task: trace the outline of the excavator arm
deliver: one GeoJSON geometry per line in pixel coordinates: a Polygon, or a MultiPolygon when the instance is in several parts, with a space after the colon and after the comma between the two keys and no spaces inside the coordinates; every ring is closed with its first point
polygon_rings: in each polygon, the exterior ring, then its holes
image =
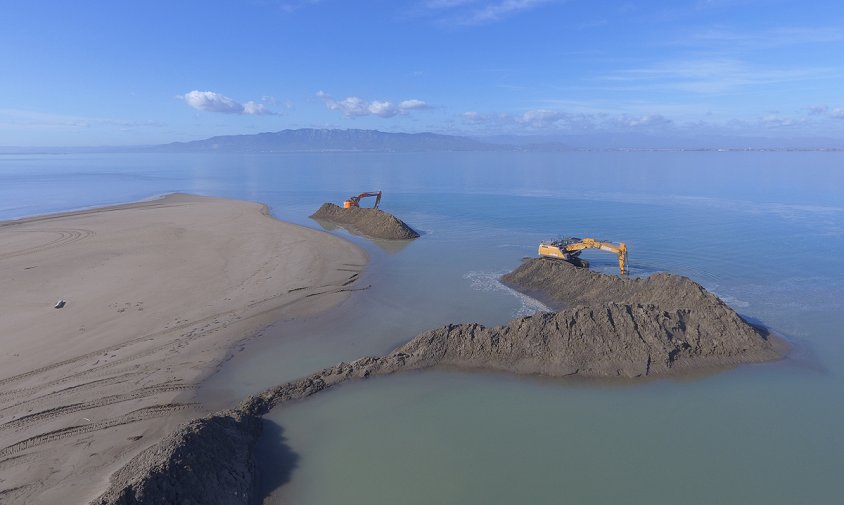
{"type": "Polygon", "coordinates": [[[377,197],[373,208],[378,208],[381,198],[382,194],[381,190],[376,192],[368,192],[362,193],[356,196],[352,196],[344,202],[343,208],[360,207],[359,203],[362,198],[371,197],[377,197]]]}
{"type": "Polygon", "coordinates": [[[605,241],[601,241],[591,238],[578,238],[573,237],[549,242],[542,242],[539,246],[539,256],[552,257],[567,260],[572,257],[578,256],[583,249],[597,249],[616,254],[618,257],[620,273],[624,275],[628,273],[628,258],[627,247],[625,243],[621,241],[618,245],[605,241]]]}

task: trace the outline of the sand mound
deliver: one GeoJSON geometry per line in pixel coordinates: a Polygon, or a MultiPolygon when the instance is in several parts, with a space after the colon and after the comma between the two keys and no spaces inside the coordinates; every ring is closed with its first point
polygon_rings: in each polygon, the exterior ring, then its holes
{"type": "Polygon", "coordinates": [[[769,337],[768,332],[750,326],[719,298],[688,278],[660,272],[647,278],[630,279],[593,272],[559,260],[535,258],[525,261],[514,271],[502,277],[504,283],[520,291],[568,309],[554,314],[544,314],[515,320],[504,326],[489,329],[479,325],[450,325],[421,335],[399,350],[413,355],[428,354],[425,363],[488,368],[549,375],[620,376],[629,377],[670,374],[691,369],[726,366],[779,359],[784,353],[784,344],[769,337]]]}
{"type": "Polygon", "coordinates": [[[676,374],[693,369],[733,366],[738,364],[776,360],[784,354],[784,345],[764,331],[751,326],[716,296],[686,277],[661,273],[645,278],[631,279],[597,273],[559,260],[536,258],[525,261],[514,271],[502,277],[502,281],[518,290],[569,308],[556,313],[545,313],[513,320],[506,325],[490,328],[477,324],[449,325],[421,334],[397,350],[408,355],[408,366],[416,368],[447,365],[463,368],[481,368],[553,376],[623,377],[627,378],[676,374]]]}
{"type": "Polygon", "coordinates": [[[256,502],[253,450],[263,428],[261,417],[274,407],[290,401],[302,399],[345,381],[398,371],[405,365],[405,355],[393,355],[379,358],[364,358],[351,363],[344,363],[322,370],[307,377],[281,385],[245,399],[237,409],[225,411],[194,420],[181,426],[173,433],[136,456],[112,476],[109,489],[95,501],[92,505],[131,505],[169,503],[197,505],[248,505],[256,502]]]}
{"type": "Polygon", "coordinates": [[[402,240],[418,238],[419,234],[401,220],[391,214],[379,209],[354,207],[346,209],[331,203],[325,203],[310,217],[315,219],[328,221],[348,227],[353,231],[374,238],[394,240],[402,240]]]}
{"type": "Polygon", "coordinates": [[[501,277],[501,281],[508,286],[559,307],[610,303],[633,303],[658,305],[663,308],[697,308],[711,310],[732,310],[718,298],[693,281],[685,277],[666,273],[657,273],[645,278],[624,278],[613,275],[608,275],[576,267],[565,261],[547,258],[532,258],[526,260],[515,270],[501,277]]]}
{"type": "Polygon", "coordinates": [[[506,325],[490,328],[477,324],[450,325],[423,333],[398,350],[409,355],[408,362],[415,368],[446,365],[462,368],[475,368],[508,371],[514,373],[552,376],[621,377],[628,378],[671,374],[692,369],[735,365],[741,363],[776,360],[780,355],[764,335],[729,313],[713,315],[687,309],[664,310],[654,305],[608,303],[603,305],[581,306],[556,313],[544,313],[515,320],[506,325]]]}
{"type": "Polygon", "coordinates": [[[253,448],[261,432],[262,422],[260,418],[231,411],[200,418],[180,426],[178,430],[139,454],[111,477],[111,485],[108,491],[91,504],[96,505],[126,505],[164,503],[221,505],[237,504],[248,505],[254,482],[253,448]]]}

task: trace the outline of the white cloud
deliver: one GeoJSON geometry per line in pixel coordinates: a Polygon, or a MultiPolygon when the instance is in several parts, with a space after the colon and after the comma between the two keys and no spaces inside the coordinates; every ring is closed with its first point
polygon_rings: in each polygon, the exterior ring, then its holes
{"type": "Polygon", "coordinates": [[[238,102],[221,94],[211,91],[204,91],[194,90],[180,96],[186,103],[193,108],[201,111],[243,115],[269,115],[276,114],[266,108],[265,105],[252,101],[247,101],[244,105],[238,102]]]}
{"type": "Polygon", "coordinates": [[[15,109],[0,109],[0,129],[62,129],[69,130],[99,128],[117,129],[124,131],[138,129],[162,127],[166,124],[159,121],[120,119],[85,116],[74,116],[15,109]]]}
{"type": "Polygon", "coordinates": [[[526,125],[536,128],[546,128],[566,118],[568,115],[560,111],[556,111],[541,109],[524,112],[517,120],[517,122],[526,125]]]}
{"type": "Polygon", "coordinates": [[[476,25],[496,22],[541,5],[551,3],[560,0],[428,0],[422,4],[424,10],[438,21],[447,25],[476,25]]]}
{"type": "Polygon", "coordinates": [[[644,67],[622,70],[605,77],[606,81],[619,83],[632,84],[644,89],[673,90],[697,93],[719,93],[745,87],[776,84],[829,77],[834,70],[827,68],[815,68],[809,67],[784,69],[763,67],[749,64],[741,60],[732,58],[713,58],[711,59],[692,59],[663,61],[644,67]]]}
{"type": "Polygon", "coordinates": [[[432,108],[427,103],[421,100],[415,99],[411,99],[407,100],[403,100],[399,105],[399,108],[403,110],[426,109],[432,108]]]}
{"type": "Polygon", "coordinates": [[[613,119],[613,122],[620,127],[635,129],[646,129],[662,127],[669,127],[673,124],[672,120],[660,114],[644,114],[646,115],[636,116],[622,115],[613,119]]]}
{"type": "Polygon", "coordinates": [[[462,119],[465,123],[474,124],[483,124],[485,121],[485,117],[481,114],[475,111],[468,111],[461,114],[462,119]]]}
{"type": "MultiPolygon", "coordinates": [[[[656,136],[681,137],[692,137],[702,135],[751,135],[775,137],[785,135],[818,135],[828,137],[840,137],[844,128],[844,107],[822,105],[790,111],[771,111],[765,114],[740,118],[715,118],[684,120],[662,112],[657,103],[650,112],[642,110],[638,112],[616,111],[573,112],[565,109],[537,109],[514,113],[468,111],[457,115],[454,119],[466,129],[476,134],[564,135],[571,134],[620,134],[633,133],[656,136]]],[[[461,131],[460,126],[454,126],[455,131],[461,131]]]]}
{"type": "Polygon", "coordinates": [[[281,10],[287,13],[292,13],[298,10],[309,6],[318,4],[322,0],[296,0],[294,1],[285,1],[280,3],[279,6],[281,10]]]}
{"type": "Polygon", "coordinates": [[[454,8],[473,3],[476,3],[480,0],[429,0],[425,3],[425,7],[432,9],[449,9],[454,8]]]}
{"type": "Polygon", "coordinates": [[[732,52],[739,51],[765,50],[799,45],[828,44],[844,41],[844,31],[837,27],[826,26],[804,27],[794,26],[755,31],[745,30],[737,31],[720,28],[712,28],[685,35],[682,39],[678,40],[675,44],[695,47],[699,46],[705,49],[721,48],[728,49],[732,52]]]}
{"type": "Polygon", "coordinates": [[[844,119],[844,108],[841,107],[837,108],[833,108],[827,105],[817,105],[809,108],[809,115],[835,119],[844,119]]]}
{"type": "Polygon", "coordinates": [[[418,110],[431,108],[426,102],[416,99],[403,100],[397,104],[388,100],[376,100],[368,101],[356,96],[351,96],[339,101],[323,91],[317,91],[316,96],[322,99],[328,109],[340,112],[345,116],[349,118],[353,118],[373,115],[385,118],[408,114],[412,110],[418,110]]]}
{"type": "Polygon", "coordinates": [[[797,118],[785,117],[778,114],[771,114],[766,116],[765,116],[759,121],[760,125],[765,127],[782,128],[802,125],[806,123],[806,118],[797,118]]]}
{"type": "Polygon", "coordinates": [[[505,0],[492,3],[471,13],[463,22],[467,24],[481,24],[491,22],[498,21],[506,17],[535,7],[549,2],[551,0],[505,0]]]}
{"type": "Polygon", "coordinates": [[[464,123],[477,126],[508,129],[516,128],[521,129],[538,129],[551,127],[557,120],[562,119],[565,114],[561,112],[544,110],[535,110],[525,112],[521,114],[499,113],[483,113],[475,111],[470,111],[460,114],[460,118],[464,123]]]}
{"type": "Polygon", "coordinates": [[[185,94],[183,98],[188,105],[198,110],[213,112],[230,113],[238,114],[243,112],[243,106],[235,101],[227,97],[214,92],[193,90],[185,94]]]}
{"type": "Polygon", "coordinates": [[[348,117],[357,117],[369,115],[368,105],[363,99],[354,96],[348,97],[340,101],[336,100],[324,92],[319,90],[316,95],[317,97],[322,98],[327,108],[339,111],[348,117]]]}
{"type": "Polygon", "coordinates": [[[399,111],[397,107],[393,103],[389,101],[372,101],[367,108],[370,113],[382,117],[391,117],[396,115],[399,111]]]}
{"type": "Polygon", "coordinates": [[[460,118],[465,124],[503,130],[513,130],[527,132],[564,132],[571,133],[593,131],[639,131],[646,132],[671,129],[675,126],[674,121],[660,114],[647,114],[639,115],[596,113],[572,113],[559,110],[537,109],[526,111],[520,114],[497,113],[485,114],[474,111],[461,113],[460,118]]]}
{"type": "Polygon", "coordinates": [[[269,112],[262,103],[260,104],[253,101],[247,101],[243,106],[243,113],[250,115],[259,115],[266,114],[269,112]]]}

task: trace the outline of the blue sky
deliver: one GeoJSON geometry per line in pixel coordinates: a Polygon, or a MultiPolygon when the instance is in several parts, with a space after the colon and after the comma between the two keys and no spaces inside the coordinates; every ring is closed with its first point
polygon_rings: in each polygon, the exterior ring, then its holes
{"type": "Polygon", "coordinates": [[[0,1],[0,146],[119,145],[156,143],[304,127],[353,128],[477,135],[601,133],[636,132],[657,135],[728,135],[780,137],[820,136],[844,140],[844,1],[717,0],[661,1],[539,0],[381,0],[93,1],[0,1]]]}

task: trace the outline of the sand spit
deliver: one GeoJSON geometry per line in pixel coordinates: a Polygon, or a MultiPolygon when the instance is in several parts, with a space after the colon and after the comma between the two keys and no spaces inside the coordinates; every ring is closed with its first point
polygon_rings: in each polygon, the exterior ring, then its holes
{"type": "Polygon", "coordinates": [[[490,328],[477,324],[449,325],[423,333],[385,357],[371,357],[338,365],[245,399],[237,409],[200,419],[180,429],[177,433],[140,454],[113,478],[112,487],[95,505],[124,505],[148,503],[207,503],[215,505],[248,505],[254,498],[254,465],[251,456],[243,457],[243,446],[251,451],[261,432],[260,418],[275,407],[307,397],[343,382],[399,372],[440,366],[507,371],[512,373],[570,376],[629,378],[675,374],[693,369],[775,360],[782,356],[784,349],[764,332],[748,325],[719,299],[689,279],[662,273],[647,279],[627,280],[595,273],[560,262],[529,260],[507,278],[519,280],[520,285],[563,286],[555,294],[577,291],[576,301],[598,300],[590,305],[580,305],[555,313],[543,313],[514,320],[506,325],[490,328]],[[627,302],[604,302],[605,297],[616,297],[627,302]],[[583,282],[599,283],[594,291],[583,282]]]}
{"type": "Polygon", "coordinates": [[[353,231],[373,238],[393,240],[405,240],[418,238],[419,234],[398,218],[391,214],[379,209],[358,207],[342,208],[332,203],[325,203],[310,217],[319,220],[323,220],[342,225],[353,231]]]}
{"type": "Polygon", "coordinates": [[[515,320],[506,325],[490,328],[477,324],[450,325],[421,334],[399,350],[409,354],[417,367],[438,366],[506,371],[519,374],[537,374],[556,377],[567,376],[629,378],[677,374],[695,369],[732,366],[743,363],[772,361],[781,357],[781,352],[771,344],[767,336],[732,318],[711,317],[686,309],[664,310],[654,305],[608,303],[594,306],[581,306],[555,313],[543,313],[515,320]]]}
{"type": "Polygon", "coordinates": [[[341,383],[351,380],[392,373],[406,367],[406,356],[400,354],[379,358],[366,358],[350,363],[342,363],[309,376],[268,390],[243,401],[237,409],[224,411],[195,420],[182,426],[174,433],[137,455],[123,468],[112,476],[112,483],[106,493],[92,503],[95,505],[131,505],[169,503],[196,505],[249,505],[255,502],[255,473],[252,453],[263,426],[261,418],[273,408],[288,402],[302,399],[341,383]]]}
{"type": "Polygon", "coordinates": [[[347,297],[367,258],[359,248],[332,235],[272,219],[261,204],[175,194],[158,200],[0,223],[0,407],[0,503],[86,503],[107,488],[109,476],[142,450],[176,429],[179,424],[206,412],[194,402],[194,389],[232,349],[233,345],[274,321],[309,315],[332,306],[347,297]],[[62,309],[53,308],[59,298],[67,302],[62,309]]]}

